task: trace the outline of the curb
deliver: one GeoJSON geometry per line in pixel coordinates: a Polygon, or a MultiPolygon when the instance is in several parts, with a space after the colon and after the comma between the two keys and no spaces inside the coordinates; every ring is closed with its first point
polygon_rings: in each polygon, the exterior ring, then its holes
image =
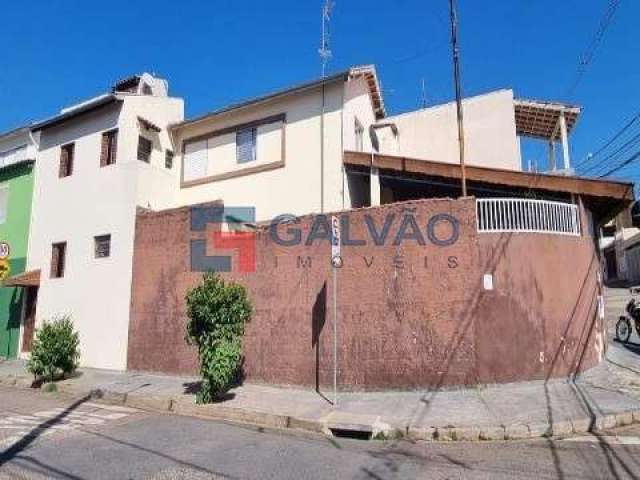
{"type": "MultiPolygon", "coordinates": [[[[436,441],[441,442],[464,441],[507,441],[557,437],[588,433],[640,423],[640,409],[602,415],[596,415],[594,419],[587,416],[562,420],[554,423],[538,422],[503,425],[459,426],[452,425],[435,427],[411,425],[388,427],[380,431],[383,438],[405,438],[412,441],[436,441]]],[[[116,392],[99,388],[89,391],[76,388],[71,384],[60,382],[57,392],[47,393],[60,396],[77,395],[87,395],[94,401],[110,404],[121,405],[148,411],[223,421],[239,424],[281,430],[291,429],[326,434],[330,431],[326,420],[321,421],[215,404],[200,405],[191,401],[175,399],[163,396],[116,392]]],[[[31,387],[31,381],[23,377],[0,377],[0,385],[23,389],[31,387]]]]}

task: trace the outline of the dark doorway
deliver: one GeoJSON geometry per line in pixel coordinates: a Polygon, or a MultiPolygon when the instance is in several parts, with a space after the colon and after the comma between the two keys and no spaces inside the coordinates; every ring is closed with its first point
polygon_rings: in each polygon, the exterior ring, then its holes
{"type": "Polygon", "coordinates": [[[604,252],[607,272],[607,279],[613,279],[617,278],[617,270],[616,257],[616,253],[614,249],[611,249],[604,252]]]}
{"type": "Polygon", "coordinates": [[[30,352],[31,350],[35,328],[36,310],[38,291],[38,287],[27,287],[26,289],[25,310],[22,341],[22,352],[30,352]]]}

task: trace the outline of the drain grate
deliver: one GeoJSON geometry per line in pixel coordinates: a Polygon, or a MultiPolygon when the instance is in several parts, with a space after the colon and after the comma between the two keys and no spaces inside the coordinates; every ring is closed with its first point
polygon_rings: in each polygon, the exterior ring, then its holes
{"type": "Polygon", "coordinates": [[[371,440],[373,434],[372,430],[345,428],[329,428],[333,436],[339,438],[343,438],[359,440],[371,440]]]}

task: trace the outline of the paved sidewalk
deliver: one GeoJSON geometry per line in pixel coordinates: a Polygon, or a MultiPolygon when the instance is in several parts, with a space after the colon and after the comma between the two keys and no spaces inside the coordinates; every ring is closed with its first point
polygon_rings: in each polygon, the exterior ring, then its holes
{"type": "MultiPolygon", "coordinates": [[[[316,391],[249,384],[233,389],[222,402],[210,405],[196,405],[194,391],[198,379],[90,369],[82,369],[76,377],[58,383],[59,392],[77,395],[90,393],[106,402],[125,404],[134,407],[278,428],[297,428],[328,433],[338,430],[364,433],[384,437],[406,436],[421,440],[495,440],[527,438],[554,435],[560,436],[640,422],[640,374],[629,368],[630,364],[640,371],[639,356],[621,346],[612,344],[609,355],[613,359],[586,373],[577,381],[554,380],[549,382],[529,382],[445,391],[339,393],[337,408],[316,391]]],[[[21,360],[0,362],[0,383],[28,387],[32,383],[21,360]]],[[[329,398],[331,392],[323,392],[329,398]]]]}
{"type": "MultiPolygon", "coordinates": [[[[554,435],[560,436],[640,422],[640,339],[634,334],[629,344],[623,345],[613,341],[608,345],[607,360],[597,367],[583,374],[574,382],[562,380],[527,382],[455,390],[435,391],[339,393],[337,407],[331,405],[332,392],[324,391],[322,395],[312,390],[246,384],[232,390],[221,402],[210,405],[196,405],[194,392],[198,381],[196,377],[177,377],[91,369],[82,369],[74,378],[57,383],[59,392],[77,395],[90,393],[106,402],[125,404],[129,406],[277,428],[296,428],[328,433],[334,430],[356,431],[389,437],[402,436],[426,440],[496,440],[526,438],[554,435]]],[[[0,361],[0,384],[29,388],[32,380],[25,370],[24,361],[0,361]]],[[[606,308],[610,339],[617,319],[629,297],[627,289],[607,289],[606,308]]]]}

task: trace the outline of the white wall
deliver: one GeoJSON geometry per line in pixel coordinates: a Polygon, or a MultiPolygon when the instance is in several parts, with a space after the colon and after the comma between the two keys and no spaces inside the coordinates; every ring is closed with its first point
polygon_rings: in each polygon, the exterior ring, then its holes
{"type": "Polygon", "coordinates": [[[136,116],[140,115],[161,127],[182,118],[182,101],[148,97],[126,97],[122,105],[101,108],[96,112],[82,115],[59,126],[48,128],[41,133],[39,157],[37,162],[31,232],[29,242],[28,269],[42,269],[37,309],[37,326],[42,320],[69,313],[80,334],[81,366],[125,370],[129,319],[135,216],[137,206],[163,208],[173,203],[172,189],[178,169],[164,170],[164,149],[171,148],[166,131],[158,136],[150,166],[137,160],[138,123],[136,116]],[[100,167],[101,132],[119,128],[116,164],[100,167]],[[66,266],[63,278],[50,278],[51,243],[67,241],[66,266]],[[58,179],[60,146],[75,141],[73,175],[58,179]],[[111,257],[96,259],[94,253],[94,236],[111,233],[111,257]]]}
{"type": "MultiPolygon", "coordinates": [[[[465,163],[472,165],[515,170],[521,170],[520,142],[516,134],[513,94],[512,90],[502,90],[465,99],[463,103],[465,142],[465,163]]],[[[399,138],[396,142],[388,128],[379,132],[381,140],[381,153],[449,163],[459,163],[456,103],[449,103],[386,118],[386,121],[395,122],[399,130],[399,138]]]]}
{"type": "MultiPolygon", "coordinates": [[[[255,206],[257,221],[267,221],[278,215],[288,213],[298,215],[321,211],[321,193],[320,182],[321,172],[320,138],[322,102],[322,89],[319,87],[271,101],[211,117],[179,128],[175,133],[175,143],[181,151],[184,140],[210,134],[216,131],[282,114],[287,115],[284,127],[285,145],[285,167],[210,182],[198,185],[179,187],[178,205],[187,205],[222,199],[227,206],[255,206]]],[[[324,211],[341,209],[343,205],[342,156],[341,151],[343,83],[339,81],[325,87],[324,144],[324,181],[324,211]]],[[[221,174],[277,161],[277,138],[273,139],[265,162],[248,163],[238,166],[235,162],[235,134],[217,141],[222,144],[221,151],[227,150],[227,155],[222,154],[218,160],[213,150],[207,158],[207,170],[209,174],[221,174]]],[[[181,156],[175,159],[182,164],[181,156]]],[[[258,149],[261,142],[259,136],[258,149]]]]}

